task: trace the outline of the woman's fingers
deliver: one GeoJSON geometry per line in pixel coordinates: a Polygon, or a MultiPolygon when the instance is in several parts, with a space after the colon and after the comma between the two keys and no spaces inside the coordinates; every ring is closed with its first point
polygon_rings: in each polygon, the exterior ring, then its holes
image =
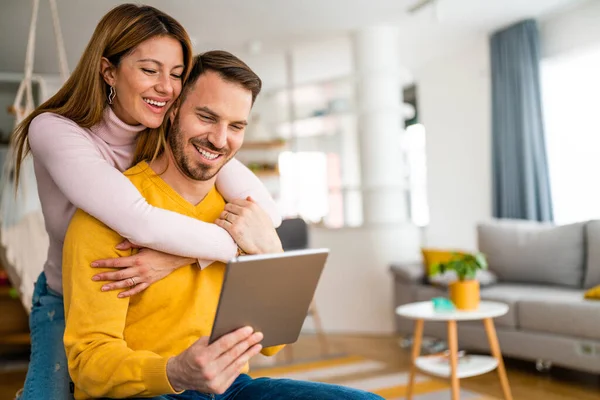
{"type": "Polygon", "coordinates": [[[117,268],[124,268],[137,265],[137,261],[138,257],[137,255],[131,255],[133,256],[111,258],[105,259],[97,260],[91,263],[92,267],[117,268]]]}
{"type": "Polygon", "coordinates": [[[140,283],[142,284],[138,284],[130,289],[126,291],[119,293],[118,298],[123,298],[132,296],[141,292],[150,286],[148,283],[140,283]]]}
{"type": "Polygon", "coordinates": [[[141,279],[139,279],[140,273],[137,268],[127,268],[117,271],[104,272],[93,276],[91,280],[98,281],[125,281],[129,279],[134,277],[138,277],[136,283],[141,283],[141,279]]]}
{"type": "Polygon", "coordinates": [[[91,279],[96,280],[114,281],[101,286],[101,291],[107,291],[119,289],[130,289],[145,283],[137,268],[130,268],[115,272],[108,272],[96,275],[91,279]],[[100,279],[96,279],[97,276],[100,279]]]}
{"type": "Polygon", "coordinates": [[[136,255],[97,260],[92,263],[93,267],[114,268],[119,268],[115,271],[105,271],[91,277],[93,281],[111,281],[104,284],[101,288],[102,291],[107,291],[121,289],[125,289],[125,291],[119,294],[119,297],[126,297],[134,295],[146,289],[153,283],[167,276],[176,269],[181,266],[188,265],[196,260],[173,255],[150,249],[143,248],[136,255]]]}
{"type": "Polygon", "coordinates": [[[114,247],[119,250],[138,249],[142,247],[140,246],[135,244],[126,239],[114,247]]]}
{"type": "Polygon", "coordinates": [[[232,213],[236,215],[243,215],[244,210],[250,206],[251,205],[245,206],[241,206],[237,204],[231,203],[227,203],[224,208],[226,212],[232,213]]]}
{"type": "Polygon", "coordinates": [[[233,226],[231,223],[223,219],[219,218],[220,219],[215,220],[215,224],[220,227],[224,229],[228,232],[233,226]]]}
{"type": "Polygon", "coordinates": [[[220,215],[220,219],[221,219],[230,223],[233,224],[240,218],[239,216],[231,212],[227,211],[223,211],[220,215]]]}

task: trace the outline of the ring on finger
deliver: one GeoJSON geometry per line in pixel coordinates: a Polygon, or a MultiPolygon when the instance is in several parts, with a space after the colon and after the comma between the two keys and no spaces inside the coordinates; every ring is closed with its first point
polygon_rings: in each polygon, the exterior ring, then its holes
{"type": "Polygon", "coordinates": [[[131,287],[137,286],[136,285],[135,279],[134,277],[130,277],[132,278],[129,278],[131,282],[130,288],[131,287]]]}

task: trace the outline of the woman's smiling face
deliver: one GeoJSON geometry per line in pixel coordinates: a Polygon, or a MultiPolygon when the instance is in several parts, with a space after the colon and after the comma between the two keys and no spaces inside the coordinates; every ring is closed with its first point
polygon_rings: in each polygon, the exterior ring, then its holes
{"type": "Polygon", "coordinates": [[[170,36],[157,36],[143,42],[128,54],[122,57],[118,66],[114,68],[104,58],[102,72],[106,82],[113,87],[116,93],[112,105],[113,111],[124,122],[131,125],[141,124],[150,128],[157,128],[163,123],[166,113],[182,91],[182,75],[184,71],[184,62],[183,51],[180,41],[170,36]]]}

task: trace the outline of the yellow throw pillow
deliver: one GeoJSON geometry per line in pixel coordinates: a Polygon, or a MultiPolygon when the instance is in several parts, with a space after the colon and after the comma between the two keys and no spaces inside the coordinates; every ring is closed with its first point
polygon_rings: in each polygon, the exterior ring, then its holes
{"type": "Polygon", "coordinates": [[[432,265],[437,263],[441,263],[450,261],[455,254],[465,254],[464,252],[456,250],[446,250],[438,249],[422,248],[421,250],[423,257],[423,263],[425,271],[426,276],[429,277],[432,265]]]}
{"type": "Polygon", "coordinates": [[[585,299],[596,300],[600,300],[600,285],[590,289],[586,292],[585,293],[584,297],[585,299]]]}

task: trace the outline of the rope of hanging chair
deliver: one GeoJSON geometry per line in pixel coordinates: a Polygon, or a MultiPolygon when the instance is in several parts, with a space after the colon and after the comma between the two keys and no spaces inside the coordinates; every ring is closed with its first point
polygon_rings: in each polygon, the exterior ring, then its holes
{"type": "Polygon", "coordinates": [[[59,62],[59,66],[62,80],[66,81],[69,75],[66,53],[64,42],[62,34],[58,12],[56,2],[56,0],[49,0],[50,5],[52,14],[54,28],[59,62]]]}
{"type": "MultiPolygon", "coordinates": [[[[13,105],[16,115],[15,125],[21,122],[35,107],[33,98],[32,81],[34,62],[37,23],[39,11],[39,0],[32,0],[32,16],[27,45],[24,73],[24,77],[17,92],[13,105]],[[25,97],[25,103],[24,108],[22,105],[24,95],[25,97]]],[[[58,60],[61,77],[63,81],[67,80],[69,73],[65,47],[60,24],[56,2],[56,0],[49,0],[57,48],[58,60]]]]}
{"type": "Polygon", "coordinates": [[[19,123],[34,109],[32,88],[31,83],[31,79],[33,68],[37,21],[39,6],[39,0],[32,0],[32,14],[26,53],[24,75],[24,77],[20,84],[14,103],[14,107],[16,115],[15,125],[19,123]],[[24,94],[26,103],[24,109],[21,105],[24,94]]]}
{"type": "MultiPolygon", "coordinates": [[[[33,282],[42,270],[46,254],[39,250],[48,247],[48,237],[44,228],[43,217],[39,204],[30,205],[29,200],[34,197],[38,199],[32,157],[27,157],[21,166],[21,180],[18,191],[14,192],[16,186],[14,168],[15,147],[10,146],[0,174],[0,185],[4,189],[0,194],[0,259],[4,260],[6,270],[14,286],[19,292],[21,300],[26,310],[30,310],[33,292],[33,282]],[[33,243],[33,249],[23,247],[24,242],[33,243]]],[[[24,75],[16,94],[13,106],[16,115],[15,126],[23,121],[36,107],[33,94],[32,81],[37,83],[41,100],[47,99],[45,81],[34,73],[34,60],[39,7],[40,0],[32,0],[32,11],[25,57],[24,75]]],[[[48,0],[50,7],[56,41],[58,61],[62,81],[68,78],[69,73],[64,42],[57,10],[56,0],[48,0]]]]}

